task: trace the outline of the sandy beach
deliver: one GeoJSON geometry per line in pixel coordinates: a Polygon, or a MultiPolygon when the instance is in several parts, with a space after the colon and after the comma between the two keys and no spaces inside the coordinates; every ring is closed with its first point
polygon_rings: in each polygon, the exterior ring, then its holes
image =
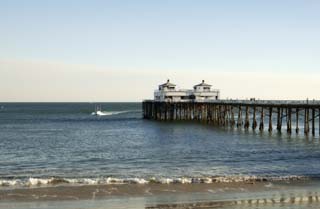
{"type": "Polygon", "coordinates": [[[92,185],[76,186],[62,185],[45,187],[23,188],[18,188],[14,189],[10,188],[0,190],[0,208],[53,208],[57,207],[86,208],[148,208],[152,209],[161,208],[235,208],[258,206],[262,208],[294,207],[298,206],[304,208],[320,206],[320,183],[317,181],[296,181],[292,182],[285,181],[281,182],[263,182],[237,183],[185,184],[148,184],[92,185]],[[99,207],[102,203],[103,207],[99,207]]]}

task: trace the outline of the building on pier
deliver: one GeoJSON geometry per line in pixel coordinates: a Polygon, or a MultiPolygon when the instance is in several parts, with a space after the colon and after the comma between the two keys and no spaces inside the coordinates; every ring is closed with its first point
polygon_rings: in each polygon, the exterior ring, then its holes
{"type": "Polygon", "coordinates": [[[212,100],[216,100],[220,99],[220,91],[216,89],[212,90],[211,85],[206,83],[202,79],[202,83],[198,84],[193,87],[193,89],[177,89],[175,84],[171,83],[170,84],[170,80],[167,80],[167,82],[158,86],[160,87],[154,93],[154,100],[157,101],[175,102],[186,101],[197,101],[212,100]]]}
{"type": "Polygon", "coordinates": [[[218,100],[220,97],[220,91],[218,90],[211,90],[211,86],[213,85],[206,84],[204,80],[203,79],[201,83],[194,86],[193,95],[193,96],[196,101],[207,100],[218,100]]]}

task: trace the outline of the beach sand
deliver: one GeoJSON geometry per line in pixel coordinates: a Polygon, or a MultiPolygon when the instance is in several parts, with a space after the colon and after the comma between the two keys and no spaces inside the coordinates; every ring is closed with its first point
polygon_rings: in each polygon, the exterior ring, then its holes
{"type": "Polygon", "coordinates": [[[46,187],[20,188],[6,188],[0,190],[0,208],[10,208],[14,209],[31,208],[46,208],[50,209],[63,208],[121,208],[147,208],[151,209],[178,208],[320,208],[320,183],[317,181],[298,181],[296,182],[278,182],[232,183],[190,184],[133,184],[111,185],[90,185],[78,186],[62,185],[46,187]]]}

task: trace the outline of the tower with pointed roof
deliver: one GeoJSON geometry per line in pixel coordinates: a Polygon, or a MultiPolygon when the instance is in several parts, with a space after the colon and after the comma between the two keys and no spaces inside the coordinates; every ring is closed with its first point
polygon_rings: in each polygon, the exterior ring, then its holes
{"type": "Polygon", "coordinates": [[[166,83],[159,85],[159,91],[175,91],[175,89],[176,85],[172,83],[171,84],[169,78],[166,83]]]}
{"type": "Polygon", "coordinates": [[[203,79],[201,83],[194,86],[193,89],[193,94],[196,101],[211,100],[216,100],[220,99],[220,91],[215,89],[216,90],[213,90],[211,89],[212,85],[205,83],[205,82],[203,79]]]}

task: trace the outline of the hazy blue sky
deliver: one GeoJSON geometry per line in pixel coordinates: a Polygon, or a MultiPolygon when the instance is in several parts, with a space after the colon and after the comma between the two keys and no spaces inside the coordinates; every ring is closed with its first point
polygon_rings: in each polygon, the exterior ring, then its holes
{"type": "MultiPolygon", "coordinates": [[[[128,1],[116,0],[112,1],[82,0],[0,0],[0,73],[0,101],[32,101],[37,100],[41,101],[60,100],[84,101],[93,99],[110,101],[117,100],[126,101],[125,96],[117,97],[110,92],[108,96],[94,97],[89,93],[104,95],[103,89],[116,88],[116,84],[107,85],[116,81],[123,84],[120,88],[126,89],[138,83],[136,92],[128,100],[139,100],[145,97],[150,97],[157,84],[170,76],[183,86],[198,82],[204,78],[212,83],[217,83],[216,78],[208,76],[228,72],[232,80],[245,71],[248,80],[258,74],[270,74],[275,78],[283,76],[287,72],[294,73],[296,77],[301,75],[319,78],[320,66],[320,1],[304,0],[249,0],[226,0],[220,1],[208,0],[128,1]],[[74,92],[65,91],[63,95],[55,87],[65,89],[74,88],[74,92]],[[37,88],[48,89],[48,95],[36,91],[37,88]],[[55,78],[59,85],[51,86],[47,83],[53,82],[50,78],[55,78]],[[86,69],[78,72],[75,65],[86,69]],[[28,92],[20,93],[22,87],[28,92]],[[101,85],[97,86],[97,80],[101,80],[101,85]],[[194,76],[188,80],[188,73],[194,76]],[[90,80],[85,80],[90,72],[90,80]],[[85,94],[87,86],[91,90],[85,94]],[[75,94],[79,96],[74,98],[70,94],[75,94]],[[186,80],[180,78],[183,73],[186,80]],[[42,81],[37,85],[37,78],[42,81]],[[130,78],[128,72],[134,73],[130,78]],[[143,94],[141,89],[147,89],[143,94]],[[101,76],[105,77],[105,84],[101,76]],[[8,91],[14,92],[9,95],[8,91]]],[[[240,89],[242,97],[249,97],[258,92],[244,92],[240,89]]],[[[273,95],[266,86],[263,91],[268,92],[264,96],[269,98],[273,95]]],[[[314,98],[317,94],[311,89],[306,89],[314,98]]],[[[231,87],[240,86],[242,84],[235,84],[231,87]]],[[[287,91],[297,86],[288,87],[287,91]]]]}

